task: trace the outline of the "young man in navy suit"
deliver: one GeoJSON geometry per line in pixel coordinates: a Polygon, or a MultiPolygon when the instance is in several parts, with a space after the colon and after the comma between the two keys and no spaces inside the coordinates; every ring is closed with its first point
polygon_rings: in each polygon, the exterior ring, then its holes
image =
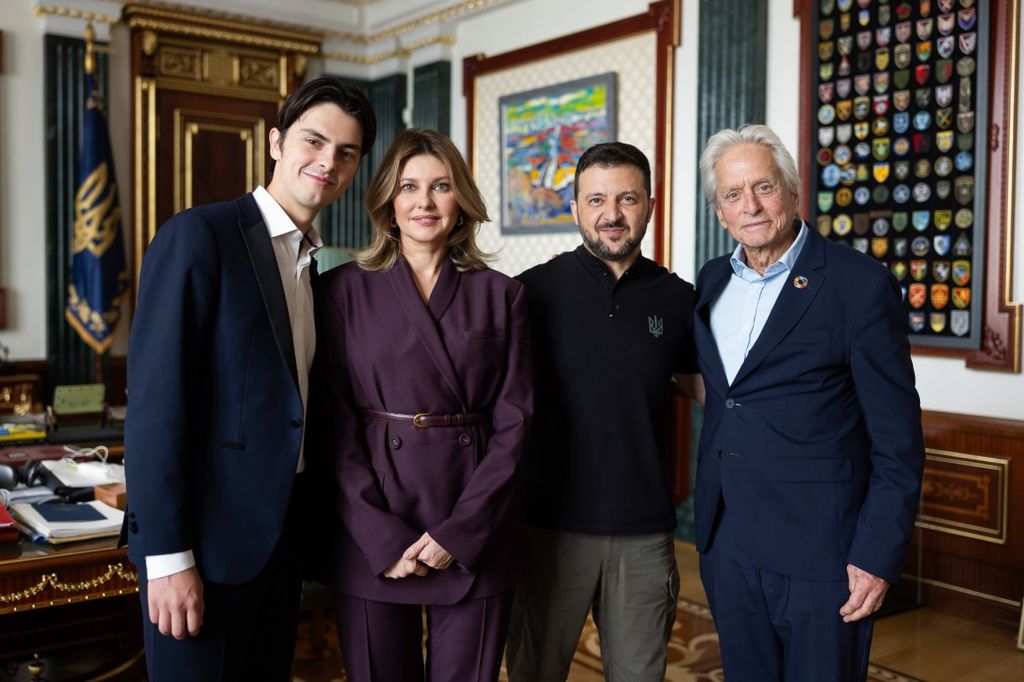
{"type": "Polygon", "coordinates": [[[694,334],[707,393],[695,492],[695,526],[702,578],[719,634],[725,675],[728,680],[849,681],[866,679],[873,621],[890,585],[898,579],[917,506],[924,459],[920,410],[898,284],[884,266],[850,248],[826,240],[797,217],[799,189],[795,163],[774,132],[761,124],[717,133],[709,139],[700,161],[705,196],[725,229],[739,244],[733,253],[707,262],[698,276],[694,334]]]}
{"type": "Polygon", "coordinates": [[[311,258],[322,242],[312,224],[319,211],[344,193],[375,138],[376,120],[366,96],[332,78],[319,78],[299,88],[286,100],[269,135],[270,153],[275,163],[271,183],[233,201],[194,208],[174,216],[157,232],[145,255],[128,359],[129,414],[126,427],[126,472],[130,499],[124,530],[131,558],[138,568],[149,680],[290,680],[301,587],[299,533],[302,527],[303,471],[316,454],[304,444],[310,369],[315,348],[312,284],[315,266],[311,258]]]}

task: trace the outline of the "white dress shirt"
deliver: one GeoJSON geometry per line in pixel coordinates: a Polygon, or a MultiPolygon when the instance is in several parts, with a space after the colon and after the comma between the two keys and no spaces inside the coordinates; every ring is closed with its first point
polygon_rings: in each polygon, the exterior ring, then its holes
{"type": "Polygon", "coordinates": [[[733,272],[723,290],[711,307],[710,326],[722,360],[728,382],[733,382],[750,350],[759,337],[779,295],[789,279],[789,274],[807,238],[808,226],[803,223],[795,240],[779,260],[767,267],[763,275],[748,267],[742,245],[737,246],[730,259],[733,272]]]}
{"type": "MultiPolygon", "coordinates": [[[[260,185],[253,193],[272,242],[281,278],[290,320],[298,379],[298,385],[305,415],[308,399],[308,378],[315,350],[314,313],[309,269],[311,258],[323,245],[317,230],[311,226],[304,235],[266,189],[260,185]]],[[[195,565],[192,549],[181,552],[145,557],[148,580],[163,577],[188,569],[195,565]]],[[[304,442],[300,447],[297,472],[304,471],[304,442]]]]}

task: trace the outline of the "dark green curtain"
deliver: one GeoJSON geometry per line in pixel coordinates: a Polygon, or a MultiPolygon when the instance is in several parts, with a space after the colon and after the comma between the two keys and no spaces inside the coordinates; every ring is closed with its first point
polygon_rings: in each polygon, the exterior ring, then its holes
{"type": "MultiPolygon", "coordinates": [[[[767,0],[701,0],[699,21],[698,108],[698,156],[709,136],[724,128],[735,128],[748,123],[763,123],[765,119],[765,91],[767,48],[767,0]]],[[[698,177],[697,184],[698,204],[695,208],[695,258],[697,271],[708,260],[731,251],[736,244],[720,226],[712,210],[706,206],[698,177]]],[[[691,497],[677,509],[677,537],[693,541],[692,479],[691,497]]],[[[703,409],[695,405],[691,411],[691,479],[695,476],[698,441],[703,420],[703,409]]]]}
{"type": "Polygon", "coordinates": [[[337,201],[323,209],[320,214],[320,232],[325,245],[356,249],[366,247],[370,231],[370,226],[364,203],[365,194],[374,171],[398,133],[406,127],[401,117],[407,101],[405,75],[394,75],[371,82],[339,77],[345,84],[360,88],[366,93],[376,113],[378,126],[376,141],[369,155],[361,162],[360,167],[348,191],[337,201]]]}
{"type": "MultiPolygon", "coordinates": [[[[52,396],[52,389],[55,385],[94,382],[96,378],[94,354],[66,321],[64,315],[71,264],[74,223],[74,208],[85,99],[84,72],[85,40],[47,34],[44,41],[45,85],[44,115],[46,124],[45,157],[45,195],[46,199],[45,228],[47,286],[46,295],[47,356],[48,366],[47,384],[52,396]]],[[[96,82],[104,98],[108,99],[108,57],[99,51],[96,55],[96,82]]],[[[118,175],[130,172],[129,168],[116,168],[118,175]]],[[[116,138],[120,132],[111,129],[111,137],[116,138]]]]}
{"type": "Polygon", "coordinates": [[[415,68],[413,79],[413,125],[418,128],[434,129],[447,135],[450,134],[451,76],[451,64],[447,61],[440,61],[415,68]]]}

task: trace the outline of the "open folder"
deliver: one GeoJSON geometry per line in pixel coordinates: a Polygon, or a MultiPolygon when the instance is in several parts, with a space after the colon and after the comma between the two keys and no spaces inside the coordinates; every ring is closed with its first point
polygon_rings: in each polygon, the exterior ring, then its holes
{"type": "Polygon", "coordinates": [[[123,512],[97,500],[83,503],[50,502],[28,503],[16,503],[11,506],[10,511],[31,538],[55,543],[117,535],[123,522],[123,512]]]}

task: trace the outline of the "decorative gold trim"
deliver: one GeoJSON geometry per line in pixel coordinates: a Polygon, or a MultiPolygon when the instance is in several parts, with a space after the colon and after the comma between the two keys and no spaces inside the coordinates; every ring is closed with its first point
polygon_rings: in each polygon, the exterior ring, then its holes
{"type": "Polygon", "coordinates": [[[145,30],[142,35],[142,41],[141,46],[143,53],[147,56],[152,56],[155,54],[158,47],[159,39],[157,33],[151,30],[145,30]]]}
{"type": "Polygon", "coordinates": [[[133,304],[137,303],[138,289],[141,273],[141,263],[145,248],[144,240],[143,201],[143,169],[142,165],[143,153],[142,124],[143,96],[147,87],[143,78],[137,77],[135,81],[135,89],[133,101],[134,118],[133,123],[134,148],[133,171],[133,217],[132,240],[133,260],[132,264],[135,302],[133,304]]]}
{"type": "Polygon", "coordinates": [[[147,170],[146,177],[147,209],[146,232],[143,248],[147,247],[154,237],[158,228],[157,217],[156,181],[157,177],[156,164],[157,140],[157,114],[156,109],[157,83],[150,81],[147,90],[146,114],[147,118],[146,128],[147,134],[147,170]]]}
{"type": "Polygon", "coordinates": [[[265,150],[263,142],[266,138],[265,122],[262,118],[242,116],[188,109],[174,109],[173,192],[174,214],[193,207],[193,137],[201,131],[210,131],[237,134],[245,145],[245,161],[246,187],[248,191],[255,190],[255,177],[265,178],[265,150]]]}
{"type": "Polygon", "coordinates": [[[220,41],[237,43],[247,45],[308,54],[318,54],[320,45],[285,40],[196,25],[193,21],[191,25],[134,16],[129,19],[129,26],[133,29],[147,29],[220,41]]]}
{"type": "Polygon", "coordinates": [[[280,105],[284,99],[277,91],[268,90],[260,91],[234,86],[217,86],[195,81],[178,80],[167,77],[157,77],[155,81],[155,87],[160,90],[169,90],[242,99],[265,102],[274,102],[280,105]]]}
{"type": "MultiPolygon", "coordinates": [[[[665,149],[663,161],[663,190],[664,196],[655,198],[662,203],[663,216],[662,239],[662,265],[672,271],[672,212],[673,148],[674,141],[673,136],[674,97],[675,45],[670,44],[665,47],[667,51],[666,72],[665,111],[665,149]]],[[[677,5],[676,16],[680,16],[677,5]]]]}
{"type": "Polygon", "coordinates": [[[942,519],[919,513],[915,523],[917,527],[978,540],[995,544],[1005,545],[1007,540],[1009,481],[1009,459],[949,451],[932,448],[925,448],[926,460],[961,465],[964,461],[973,462],[978,469],[1002,470],[1000,489],[1001,504],[998,512],[999,516],[998,531],[981,532],[977,526],[962,522],[942,519]]]}
{"type": "Polygon", "coordinates": [[[453,36],[435,36],[410,43],[402,47],[373,55],[361,55],[345,52],[321,51],[320,55],[322,58],[364,65],[372,65],[393,58],[408,58],[415,51],[434,44],[454,45],[456,41],[453,36]]]}
{"type": "MultiPolygon", "coordinates": [[[[115,576],[127,581],[137,583],[139,575],[124,568],[121,563],[107,565],[107,570],[103,575],[79,582],[64,582],[60,580],[57,573],[43,574],[37,584],[22,590],[0,595],[0,604],[11,604],[35,597],[49,587],[63,593],[76,593],[83,592],[97,588],[113,580],[115,576]]],[[[27,605],[20,608],[36,608],[36,605],[27,605]]],[[[17,611],[19,607],[12,607],[10,611],[17,611]]],[[[117,590],[120,595],[125,590],[117,590]]],[[[104,597],[107,593],[101,593],[100,597],[104,597]]]]}
{"type": "Polygon", "coordinates": [[[82,20],[86,22],[95,22],[113,25],[120,22],[120,17],[115,17],[102,13],[81,10],[76,8],[69,8],[64,6],[52,5],[37,5],[33,10],[36,16],[52,15],[82,20]]]}
{"type": "Polygon", "coordinates": [[[255,34],[264,34],[266,39],[274,38],[282,42],[299,44],[308,47],[318,47],[319,41],[323,34],[323,30],[301,25],[290,25],[241,14],[234,14],[190,6],[161,7],[151,2],[146,3],[127,3],[124,12],[129,18],[129,26],[137,26],[136,21],[149,21],[185,29],[196,26],[200,22],[212,30],[220,30],[239,38],[228,38],[234,40],[251,37],[255,34]],[[310,40],[309,35],[317,36],[318,40],[310,40]]]}
{"type": "Polygon", "coordinates": [[[932,579],[921,577],[907,573],[904,573],[900,576],[905,580],[918,582],[979,598],[1015,608],[1022,608],[1022,602],[997,596],[944,582],[932,579]]]}
{"type": "Polygon", "coordinates": [[[1024,600],[1022,600],[1021,617],[1018,631],[1017,648],[1024,650],[1024,600]]]}
{"type": "MultiPolygon", "coordinates": [[[[388,29],[367,35],[341,31],[332,31],[300,24],[287,24],[244,15],[218,11],[205,8],[159,3],[166,7],[159,7],[157,2],[126,3],[126,13],[140,12],[174,22],[170,24],[174,29],[163,28],[165,24],[151,27],[169,31],[222,39],[218,36],[188,32],[188,29],[199,30],[195,25],[196,16],[202,17],[204,22],[216,25],[242,38],[241,32],[255,28],[263,33],[276,36],[289,44],[300,44],[311,35],[320,38],[330,38],[357,44],[366,45],[392,38],[416,29],[447,21],[464,14],[478,11],[499,4],[505,0],[466,0],[388,29]]],[[[34,8],[35,15],[40,16],[46,14],[111,24],[121,23],[122,18],[55,5],[42,5],[34,8]]],[[[129,26],[148,26],[146,20],[138,16],[129,16],[129,26]]],[[[316,54],[318,49],[297,49],[293,47],[285,47],[294,51],[316,54]]],[[[279,45],[268,43],[246,43],[256,44],[279,45]]],[[[246,42],[236,38],[228,38],[240,42],[246,42]]],[[[247,33],[244,37],[253,37],[247,33]]]]}
{"type": "MultiPolygon", "coordinates": [[[[1014,231],[1016,152],[1019,43],[1020,2],[1011,2],[1011,16],[1010,63],[1007,75],[1009,83],[1007,88],[1008,110],[1005,146],[1007,156],[1005,189],[1004,194],[1006,203],[1003,229],[1005,234],[1005,251],[1003,280],[1004,284],[1003,305],[1007,307],[1021,307],[1011,300],[1013,277],[1014,231]]],[[[1010,343],[1013,356],[1011,371],[1017,373],[1021,372],[1021,356],[1022,350],[1021,329],[1011,330],[1011,337],[1016,334],[1015,343],[1010,343]]],[[[1021,621],[1024,623],[1024,613],[1021,621]]]]}

